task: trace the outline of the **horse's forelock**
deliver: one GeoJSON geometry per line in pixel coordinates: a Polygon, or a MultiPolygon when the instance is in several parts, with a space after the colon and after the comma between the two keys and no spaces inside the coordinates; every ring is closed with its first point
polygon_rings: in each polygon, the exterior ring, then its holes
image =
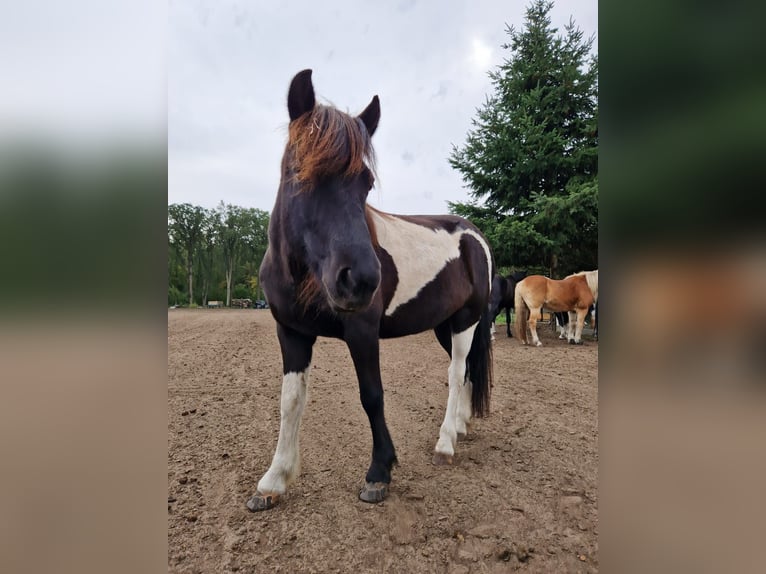
{"type": "Polygon", "coordinates": [[[314,109],[293,121],[289,126],[288,149],[292,151],[293,168],[295,173],[295,179],[300,183],[309,183],[316,185],[318,181],[330,177],[353,177],[368,169],[375,178],[375,157],[369,134],[359,120],[330,106],[316,105],[314,109]]]}

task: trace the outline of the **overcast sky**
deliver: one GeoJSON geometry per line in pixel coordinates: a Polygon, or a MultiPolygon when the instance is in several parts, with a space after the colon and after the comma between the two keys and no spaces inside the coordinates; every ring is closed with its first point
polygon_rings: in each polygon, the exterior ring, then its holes
{"type": "MultiPolygon", "coordinates": [[[[219,201],[271,211],[275,199],[288,122],[286,96],[290,80],[298,71],[310,67],[318,100],[355,114],[361,111],[376,93],[381,99],[381,120],[373,141],[377,155],[379,180],[368,201],[384,211],[409,214],[447,213],[447,201],[467,201],[469,197],[459,174],[447,162],[452,144],[462,146],[476,110],[491,90],[487,73],[510,54],[500,46],[508,40],[505,24],[521,29],[527,2],[516,1],[360,0],[298,0],[275,2],[171,0],[168,17],[168,202],[214,207],[219,201]]],[[[586,37],[597,34],[597,0],[559,0],[552,13],[553,24],[562,31],[571,16],[586,37]]]]}

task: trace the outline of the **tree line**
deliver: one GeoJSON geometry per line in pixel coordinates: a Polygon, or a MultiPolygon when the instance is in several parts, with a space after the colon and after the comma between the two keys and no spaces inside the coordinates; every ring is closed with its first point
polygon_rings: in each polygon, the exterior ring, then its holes
{"type": "Polygon", "coordinates": [[[245,208],[221,202],[215,209],[207,209],[187,203],[168,205],[168,305],[204,305],[210,300],[220,300],[230,307],[232,299],[248,298],[253,299],[264,299],[258,280],[258,271],[268,244],[269,213],[255,208],[245,208]]]}

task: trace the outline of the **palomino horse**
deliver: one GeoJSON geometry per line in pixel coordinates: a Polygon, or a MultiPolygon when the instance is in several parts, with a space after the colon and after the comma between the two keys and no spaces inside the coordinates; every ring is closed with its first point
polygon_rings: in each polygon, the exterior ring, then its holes
{"type": "Polygon", "coordinates": [[[475,226],[457,216],[407,216],[384,213],[365,204],[374,180],[374,156],[371,139],[380,117],[378,96],[356,118],[329,106],[316,104],[310,69],[294,76],[287,99],[290,121],[288,139],[281,166],[281,180],[269,226],[269,245],[260,270],[260,279],[276,322],[283,363],[280,430],[274,458],[246,506],[253,511],[271,508],[299,473],[299,427],[306,400],[313,345],[319,335],[341,339],[347,344],[357,374],[361,403],[368,417],[372,434],[372,460],[359,496],[364,502],[380,502],[387,495],[396,454],[384,417],[383,391],[379,363],[379,338],[399,337],[433,329],[441,345],[450,355],[448,400],[433,459],[435,464],[452,464],[457,436],[466,433],[469,418],[488,414],[491,378],[491,352],[488,304],[495,261],[488,243],[475,226]]]}
{"type": "Polygon", "coordinates": [[[507,337],[512,337],[510,315],[510,309],[514,309],[514,296],[516,283],[527,276],[527,270],[515,272],[506,277],[495,275],[493,279],[490,306],[490,312],[494,330],[494,323],[501,310],[505,308],[507,337]]]}
{"type": "Polygon", "coordinates": [[[540,320],[543,307],[554,312],[569,312],[568,337],[570,344],[582,344],[581,337],[585,317],[589,308],[598,298],[598,270],[577,273],[560,280],[553,280],[541,275],[528,276],[516,285],[515,296],[516,319],[515,324],[517,337],[524,344],[528,344],[527,324],[532,335],[532,341],[537,347],[542,345],[537,335],[536,324],[540,320]],[[572,334],[572,327],[576,319],[576,328],[572,334]]]}

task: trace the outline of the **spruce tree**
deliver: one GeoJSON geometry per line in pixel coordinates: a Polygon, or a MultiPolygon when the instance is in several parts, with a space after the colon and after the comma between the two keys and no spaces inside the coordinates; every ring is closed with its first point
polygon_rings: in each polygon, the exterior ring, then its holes
{"type": "Polygon", "coordinates": [[[448,162],[460,172],[474,201],[470,204],[450,203],[451,211],[473,219],[488,236],[494,247],[499,265],[538,268],[559,276],[575,271],[597,267],[598,222],[598,143],[597,116],[598,58],[590,55],[593,39],[586,39],[571,19],[562,35],[551,25],[550,14],[553,2],[535,0],[527,9],[524,29],[505,28],[511,40],[501,47],[511,53],[499,67],[489,73],[494,92],[477,112],[463,148],[454,146],[448,162]]]}

